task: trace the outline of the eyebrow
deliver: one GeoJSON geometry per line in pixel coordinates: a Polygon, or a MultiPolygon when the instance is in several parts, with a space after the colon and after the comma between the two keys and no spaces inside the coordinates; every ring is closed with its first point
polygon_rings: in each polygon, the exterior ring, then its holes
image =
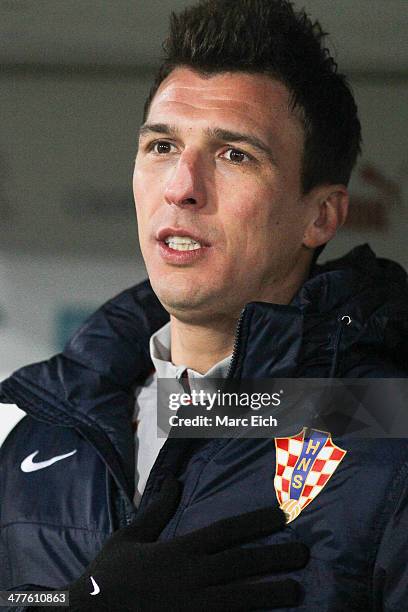
{"type": "Polygon", "coordinates": [[[151,124],[145,123],[140,127],[139,132],[139,136],[142,137],[151,133],[164,134],[171,136],[178,135],[179,131],[176,127],[168,124],[161,123],[157,123],[151,124]]]}
{"type": "MultiPolygon", "coordinates": [[[[239,142],[246,143],[263,153],[266,154],[271,161],[276,165],[276,160],[271,148],[260,139],[253,135],[232,131],[217,127],[212,128],[206,128],[205,130],[206,136],[229,142],[239,142]]],[[[150,124],[146,123],[141,126],[139,132],[139,136],[142,137],[150,133],[163,134],[170,136],[178,136],[180,132],[176,126],[162,123],[158,123],[150,124]]]]}

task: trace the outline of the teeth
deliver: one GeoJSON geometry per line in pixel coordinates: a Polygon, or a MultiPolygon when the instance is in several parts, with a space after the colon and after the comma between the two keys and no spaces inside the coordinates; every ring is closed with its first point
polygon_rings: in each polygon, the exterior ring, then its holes
{"type": "Polygon", "coordinates": [[[201,244],[197,242],[189,237],[183,236],[170,236],[165,239],[165,243],[171,248],[175,250],[181,251],[194,250],[201,248],[201,244]]]}

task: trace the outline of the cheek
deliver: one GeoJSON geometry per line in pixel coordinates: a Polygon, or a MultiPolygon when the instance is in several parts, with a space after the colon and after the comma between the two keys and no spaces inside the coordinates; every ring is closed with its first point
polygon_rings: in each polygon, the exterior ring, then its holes
{"type": "Polygon", "coordinates": [[[265,184],[261,185],[255,180],[250,181],[236,180],[235,185],[228,190],[224,188],[219,212],[225,237],[226,249],[226,255],[231,267],[237,270],[255,265],[259,259],[259,251],[264,240],[264,234],[270,234],[272,197],[270,189],[265,189],[265,184]]]}
{"type": "Polygon", "coordinates": [[[135,168],[133,174],[133,190],[136,207],[140,208],[143,203],[145,202],[148,190],[149,181],[145,171],[140,168],[136,162],[135,168]]]}
{"type": "Polygon", "coordinates": [[[284,262],[289,252],[299,243],[300,210],[296,210],[296,214],[289,214],[295,206],[294,202],[273,190],[267,189],[262,190],[258,188],[255,194],[255,189],[246,191],[246,198],[241,197],[235,201],[235,205],[229,208],[229,214],[225,221],[226,233],[228,237],[228,249],[235,276],[252,274],[273,268],[276,262],[284,262]]]}
{"type": "Polygon", "coordinates": [[[134,168],[132,183],[134,200],[137,213],[139,212],[143,198],[143,191],[144,191],[142,187],[143,183],[140,178],[140,173],[135,165],[135,170],[134,168]]]}
{"type": "Polygon", "coordinates": [[[281,221],[279,217],[280,213],[276,194],[270,190],[256,184],[251,187],[248,187],[244,190],[235,190],[235,197],[231,199],[232,204],[229,207],[227,223],[231,230],[241,243],[247,245],[250,251],[254,247],[254,243],[262,243],[266,236],[270,236],[275,233],[275,229],[281,221]]]}
{"type": "Polygon", "coordinates": [[[136,166],[133,175],[133,192],[137,218],[140,232],[142,226],[151,218],[158,203],[161,201],[160,196],[160,183],[156,180],[151,180],[145,170],[141,169],[136,166]]]}
{"type": "Polygon", "coordinates": [[[135,172],[133,179],[133,192],[135,204],[137,223],[137,231],[138,233],[140,246],[144,255],[145,242],[147,243],[149,232],[149,220],[151,216],[151,212],[149,212],[149,203],[151,200],[151,195],[144,186],[144,183],[139,180],[135,172]]]}

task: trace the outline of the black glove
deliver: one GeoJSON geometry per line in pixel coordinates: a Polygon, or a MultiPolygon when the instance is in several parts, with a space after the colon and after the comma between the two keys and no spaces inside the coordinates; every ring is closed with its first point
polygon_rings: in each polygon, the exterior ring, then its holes
{"type": "MultiPolygon", "coordinates": [[[[169,477],[164,483],[159,497],[130,526],[120,529],[111,536],[82,576],[68,587],[70,594],[70,611],[75,612],[160,612],[178,612],[185,611],[204,612],[247,611],[263,608],[273,608],[297,605],[300,594],[299,584],[291,579],[269,582],[246,582],[247,577],[264,575],[271,572],[294,570],[304,567],[308,559],[308,549],[301,543],[289,543],[247,548],[236,547],[285,528],[285,516],[279,508],[266,508],[218,521],[209,526],[171,540],[156,541],[178,506],[181,486],[175,478],[169,477]]],[[[47,609],[60,611],[61,607],[47,609]]]]}

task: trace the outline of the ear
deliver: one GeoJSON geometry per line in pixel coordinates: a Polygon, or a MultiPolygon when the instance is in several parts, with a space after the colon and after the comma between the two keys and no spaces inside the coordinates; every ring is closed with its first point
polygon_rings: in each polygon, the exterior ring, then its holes
{"type": "Polygon", "coordinates": [[[334,237],[338,228],[344,224],[347,216],[349,201],[349,196],[347,188],[343,185],[329,185],[327,186],[320,186],[314,189],[305,196],[305,204],[310,209],[310,213],[309,221],[304,233],[303,240],[303,246],[313,249],[321,245],[326,243],[334,237]]]}

